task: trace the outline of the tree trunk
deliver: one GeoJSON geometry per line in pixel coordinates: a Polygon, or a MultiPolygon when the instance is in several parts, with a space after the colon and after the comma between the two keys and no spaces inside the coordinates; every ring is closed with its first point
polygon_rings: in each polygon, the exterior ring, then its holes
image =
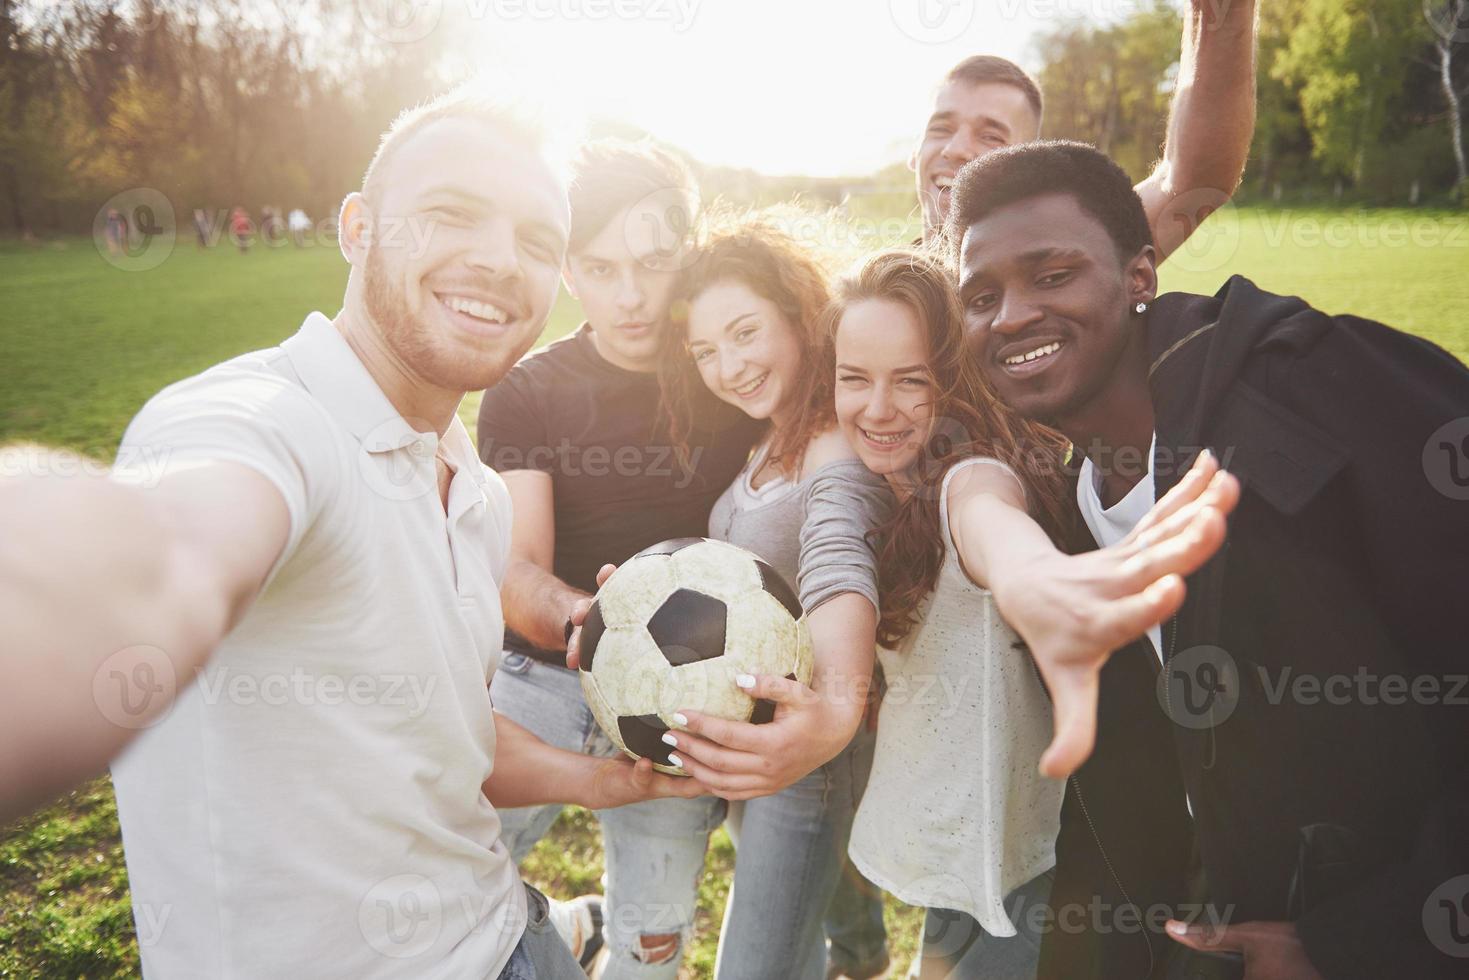
{"type": "MultiPolygon", "coordinates": [[[[1455,159],[1457,176],[1455,189],[1462,188],[1469,179],[1469,170],[1466,166],[1466,158],[1463,140],[1463,127],[1461,99],[1453,83],[1453,38],[1452,33],[1449,38],[1441,39],[1436,46],[1438,50],[1441,85],[1449,106],[1449,119],[1452,147],[1455,159]]],[[[1467,0],[1455,0],[1450,9],[1455,16],[1449,23],[1454,24],[1462,23],[1467,12],[1463,8],[1467,0]]]]}

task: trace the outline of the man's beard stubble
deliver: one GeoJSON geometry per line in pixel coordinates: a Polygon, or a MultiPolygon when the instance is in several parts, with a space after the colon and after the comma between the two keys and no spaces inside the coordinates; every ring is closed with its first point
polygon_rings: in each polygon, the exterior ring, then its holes
{"type": "Polygon", "coordinates": [[[514,350],[487,350],[475,357],[458,357],[446,354],[433,343],[435,328],[411,309],[398,282],[390,273],[378,247],[370,247],[364,274],[365,301],[368,314],[377,326],[393,354],[425,381],[442,388],[459,391],[478,391],[497,384],[535,339],[529,337],[514,350]]]}

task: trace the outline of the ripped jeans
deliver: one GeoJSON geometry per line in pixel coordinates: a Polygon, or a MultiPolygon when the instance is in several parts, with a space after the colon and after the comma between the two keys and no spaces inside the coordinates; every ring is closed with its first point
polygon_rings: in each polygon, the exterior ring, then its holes
{"type": "MultiPolygon", "coordinates": [[[[714,797],[649,801],[596,812],[603,834],[606,872],[603,936],[610,952],[601,973],[602,980],[675,980],[691,932],[697,903],[697,884],[703,870],[709,835],[724,820],[726,803],[714,797]],[[672,941],[657,941],[671,935],[672,941]]],[[[489,688],[495,710],[553,746],[594,756],[611,757],[621,755],[598,726],[584,700],[577,672],[548,665],[507,650],[489,688]]],[[[499,810],[503,841],[519,864],[556,821],[562,806],[549,805],[499,810]]]]}

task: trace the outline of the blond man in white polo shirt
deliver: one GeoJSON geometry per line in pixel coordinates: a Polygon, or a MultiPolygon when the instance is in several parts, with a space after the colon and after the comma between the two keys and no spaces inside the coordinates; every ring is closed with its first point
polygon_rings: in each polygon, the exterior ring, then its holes
{"type": "Polygon", "coordinates": [[[316,312],[281,346],[237,357],[159,392],[128,427],[115,479],[18,479],[0,486],[0,616],[14,631],[0,671],[0,713],[11,712],[0,757],[0,815],[34,802],[103,763],[135,730],[142,733],[113,769],[144,972],[148,977],[578,977],[579,965],[548,924],[544,898],[523,886],[500,836],[496,807],[567,801],[598,809],[657,796],[700,794],[697,783],[653,775],[649,766],[555,750],[493,712],[486,688],[503,646],[499,587],[510,538],[510,500],[501,479],[482,465],[455,411],[464,393],[494,384],[540,334],[553,300],[569,227],[565,187],[537,125],[507,108],[460,93],[404,115],[386,135],[363,184],[342,206],[341,247],[352,268],[342,309],[333,319],[316,312]]]}

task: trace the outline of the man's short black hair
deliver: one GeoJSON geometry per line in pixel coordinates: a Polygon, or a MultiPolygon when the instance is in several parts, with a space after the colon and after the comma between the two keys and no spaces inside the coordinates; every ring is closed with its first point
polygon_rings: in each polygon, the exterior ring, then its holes
{"type": "Polygon", "coordinates": [[[945,77],[945,82],[961,82],[971,85],[994,83],[1007,85],[1017,89],[1023,93],[1036,116],[1038,124],[1043,117],[1043,98],[1038,84],[1023,68],[1011,61],[1000,57],[987,55],[977,55],[966,58],[954,66],[945,77]]]}
{"type": "Polygon", "coordinates": [[[997,209],[1048,194],[1063,193],[1071,195],[1084,210],[1100,222],[1114,242],[1120,258],[1127,261],[1154,240],[1145,210],[1130,178],[1114,161],[1093,147],[1082,143],[1056,140],[1008,146],[973,160],[960,170],[954,183],[946,233],[956,256],[965,231],[997,209]]]}

